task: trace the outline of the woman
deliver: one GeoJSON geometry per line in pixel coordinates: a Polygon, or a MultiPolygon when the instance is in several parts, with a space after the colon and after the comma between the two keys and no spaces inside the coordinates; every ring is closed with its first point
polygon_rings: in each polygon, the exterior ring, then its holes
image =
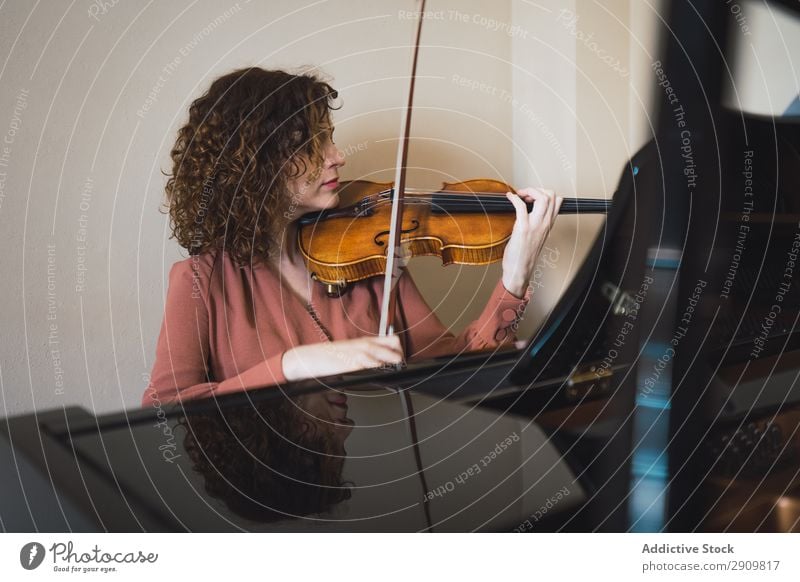
{"type": "Polygon", "coordinates": [[[383,278],[374,278],[354,284],[341,298],[329,298],[309,276],[296,246],[297,219],[306,213],[337,206],[339,170],[345,161],[334,144],[331,118],[336,92],[326,83],[312,76],[250,68],[236,71],[217,79],[206,93],[191,105],[189,121],[181,130],[171,153],[174,168],[166,187],[173,236],[191,255],[172,266],[164,317],[149,385],[143,398],[143,405],[226,393],[401,362],[406,358],[429,357],[462,351],[494,348],[514,341],[513,330],[530,297],[528,284],[538,255],[562,203],[551,191],[529,189],[507,195],[517,210],[517,219],[503,258],[503,274],[480,318],[454,338],[429,309],[407,271],[398,280],[397,336],[377,337],[383,278]],[[524,202],[536,202],[529,215],[524,202]]]}

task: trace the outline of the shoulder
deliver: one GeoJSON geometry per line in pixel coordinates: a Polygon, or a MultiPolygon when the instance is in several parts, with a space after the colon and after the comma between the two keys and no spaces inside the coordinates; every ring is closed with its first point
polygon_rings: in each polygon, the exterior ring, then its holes
{"type": "Polygon", "coordinates": [[[188,257],[173,264],[170,274],[170,286],[175,285],[184,289],[191,286],[195,294],[199,294],[207,301],[216,296],[221,297],[225,294],[235,293],[237,289],[243,289],[252,285],[255,278],[261,285],[274,286],[279,285],[270,268],[262,264],[242,265],[233,260],[228,252],[221,250],[215,250],[188,257]]]}
{"type": "Polygon", "coordinates": [[[213,268],[213,264],[215,261],[215,253],[203,253],[198,255],[194,255],[182,260],[175,262],[172,266],[169,273],[170,283],[174,280],[177,282],[184,280],[188,277],[197,277],[208,278],[213,268]]]}
{"type": "Polygon", "coordinates": [[[190,256],[185,259],[175,262],[172,266],[169,273],[169,284],[170,292],[183,295],[191,293],[193,298],[207,298],[209,290],[212,286],[212,282],[215,272],[221,271],[220,267],[221,263],[230,262],[227,253],[212,251],[190,256]]]}
{"type": "Polygon", "coordinates": [[[172,265],[170,275],[171,276],[175,275],[181,277],[186,276],[187,274],[196,276],[207,280],[219,273],[227,272],[228,273],[239,271],[249,271],[253,268],[248,265],[244,266],[240,265],[233,260],[227,251],[214,250],[198,254],[176,262],[172,265]]]}

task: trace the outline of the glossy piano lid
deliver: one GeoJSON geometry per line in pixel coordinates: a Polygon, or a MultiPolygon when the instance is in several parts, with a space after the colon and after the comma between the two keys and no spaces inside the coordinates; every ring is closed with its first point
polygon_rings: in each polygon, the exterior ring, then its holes
{"type": "Polygon", "coordinates": [[[258,531],[443,531],[512,530],[527,521],[531,530],[539,519],[577,506],[586,496],[558,450],[537,425],[528,420],[418,394],[410,394],[413,423],[408,422],[405,396],[378,386],[345,393],[328,390],[296,397],[233,406],[156,422],[151,421],[72,437],[79,456],[117,482],[134,511],[155,512],[168,529],[199,531],[243,530],[258,531]]]}

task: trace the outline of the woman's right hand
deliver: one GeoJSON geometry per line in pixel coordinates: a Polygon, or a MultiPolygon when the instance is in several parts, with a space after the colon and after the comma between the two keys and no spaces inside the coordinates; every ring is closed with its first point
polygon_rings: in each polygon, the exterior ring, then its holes
{"type": "Polygon", "coordinates": [[[286,351],[282,359],[283,372],[286,379],[292,381],[343,373],[370,368],[375,368],[388,364],[395,364],[403,362],[404,358],[399,336],[392,335],[383,337],[370,337],[302,345],[286,351]]]}

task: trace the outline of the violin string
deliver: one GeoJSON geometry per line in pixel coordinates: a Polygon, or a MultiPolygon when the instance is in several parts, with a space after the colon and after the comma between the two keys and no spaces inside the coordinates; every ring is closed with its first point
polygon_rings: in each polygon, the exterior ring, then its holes
{"type": "MultiPolygon", "coordinates": [[[[444,201],[432,201],[429,199],[423,199],[419,200],[407,199],[406,204],[422,204],[431,206],[445,211],[450,210],[454,212],[462,211],[479,212],[483,210],[490,212],[500,210],[508,212],[513,212],[513,205],[508,201],[479,202],[475,200],[455,201],[448,200],[444,201]]],[[[560,208],[560,212],[590,213],[603,212],[607,212],[610,208],[610,204],[588,204],[580,203],[576,204],[565,201],[560,208]]],[[[388,200],[377,200],[361,206],[362,210],[367,210],[383,204],[387,204],[388,200]]]]}
{"type": "MultiPolygon", "coordinates": [[[[449,197],[441,199],[433,199],[427,198],[423,199],[411,200],[410,203],[438,205],[444,206],[448,205],[467,205],[484,206],[507,207],[513,206],[511,202],[506,200],[484,200],[472,198],[458,199],[449,197]]],[[[570,206],[591,207],[604,208],[609,207],[612,203],[604,201],[584,200],[577,199],[575,200],[568,199],[563,201],[562,206],[570,206]]],[[[384,203],[389,203],[389,200],[383,199],[372,200],[368,203],[374,205],[384,203]]]]}
{"type": "MultiPolygon", "coordinates": [[[[453,204],[497,206],[507,207],[508,206],[513,206],[511,202],[506,200],[490,200],[471,198],[452,198],[448,197],[446,198],[433,199],[427,198],[413,200],[413,203],[424,204],[448,205],[453,204]]],[[[575,205],[589,207],[609,207],[612,203],[608,201],[583,200],[577,199],[567,199],[562,202],[562,207],[565,205],[570,206],[575,205]]],[[[368,202],[372,204],[389,203],[390,201],[386,199],[379,199],[368,202]]]]}
{"type": "MultiPolygon", "coordinates": [[[[405,188],[406,193],[427,195],[446,194],[449,196],[457,196],[459,195],[469,197],[483,197],[496,198],[502,200],[507,201],[505,193],[497,192],[470,191],[452,190],[442,190],[434,191],[425,189],[413,188],[405,188]]],[[[610,199],[596,198],[577,198],[565,197],[564,201],[571,200],[594,201],[605,203],[610,202],[610,199]]],[[[392,190],[384,190],[378,194],[391,194],[392,190]]]]}
{"type": "MultiPolygon", "coordinates": [[[[498,196],[491,193],[477,193],[473,194],[453,193],[449,193],[440,191],[433,193],[427,192],[424,194],[411,195],[415,198],[427,198],[441,194],[446,194],[442,197],[435,200],[448,202],[453,201],[463,201],[475,203],[487,203],[485,204],[500,203],[506,205],[511,203],[504,195],[498,196]]],[[[599,206],[606,206],[611,204],[612,200],[602,199],[578,198],[565,198],[562,203],[577,203],[590,205],[595,204],[599,206]]],[[[378,197],[376,201],[389,201],[389,197],[378,197]]]]}
{"type": "MultiPolygon", "coordinates": [[[[456,211],[468,209],[472,211],[503,209],[509,211],[514,207],[504,194],[493,192],[470,192],[442,190],[434,192],[428,190],[412,188],[406,188],[405,193],[409,195],[408,203],[415,203],[428,204],[444,210],[450,209],[456,211]],[[437,198],[439,194],[445,195],[437,198]]],[[[605,199],[567,198],[562,203],[561,212],[587,212],[587,213],[608,211],[613,201],[605,199]]],[[[365,210],[391,200],[392,189],[387,189],[368,198],[367,204],[362,202],[362,206],[365,210]]]]}
{"type": "MultiPolygon", "coordinates": [[[[419,198],[423,201],[432,199],[436,201],[450,202],[452,201],[478,203],[495,204],[500,204],[507,205],[512,203],[508,200],[504,198],[497,199],[487,198],[477,196],[458,196],[448,195],[441,197],[423,197],[415,196],[412,198],[419,198]]],[[[565,198],[562,203],[576,203],[601,206],[606,206],[611,204],[611,200],[580,199],[565,198]]],[[[389,202],[388,198],[381,198],[376,201],[389,202]]]]}
{"type": "MultiPolygon", "coordinates": [[[[428,202],[439,205],[446,205],[462,203],[476,205],[509,207],[512,203],[504,196],[493,193],[471,193],[440,191],[432,193],[428,191],[420,191],[421,194],[410,193],[410,199],[424,197],[423,202],[428,202]],[[441,198],[436,198],[438,194],[445,194],[441,198]]],[[[612,200],[602,199],[576,198],[565,198],[562,203],[562,209],[570,208],[574,205],[589,209],[589,208],[606,209],[612,204],[612,200]]],[[[377,194],[377,199],[370,200],[369,204],[374,204],[391,200],[381,194],[390,194],[390,191],[377,194]]]]}
{"type": "MultiPolygon", "coordinates": [[[[406,193],[415,194],[444,194],[455,197],[460,196],[470,198],[479,197],[492,198],[496,198],[501,201],[505,202],[509,201],[504,192],[491,192],[452,190],[427,190],[420,188],[406,188],[406,193]]],[[[605,198],[564,198],[565,202],[572,200],[577,200],[589,202],[598,202],[604,204],[612,202],[605,198]]],[[[392,190],[385,190],[377,194],[391,194],[392,190]]]]}

